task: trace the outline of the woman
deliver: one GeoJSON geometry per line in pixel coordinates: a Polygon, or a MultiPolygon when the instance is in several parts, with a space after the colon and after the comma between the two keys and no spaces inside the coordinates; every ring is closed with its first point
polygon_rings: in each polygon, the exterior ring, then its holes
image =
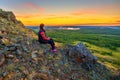
{"type": "Polygon", "coordinates": [[[54,40],[49,37],[47,37],[45,32],[44,25],[42,22],[39,27],[40,29],[38,35],[38,41],[41,43],[46,43],[50,44],[52,48],[52,52],[56,52],[57,51],[55,45],[54,41],[52,41],[54,40]]]}

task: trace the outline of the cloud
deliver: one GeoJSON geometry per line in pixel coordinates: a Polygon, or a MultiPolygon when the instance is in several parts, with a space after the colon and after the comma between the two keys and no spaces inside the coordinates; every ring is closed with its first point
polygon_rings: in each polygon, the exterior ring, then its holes
{"type": "Polygon", "coordinates": [[[47,14],[46,16],[53,17],[58,15],[52,14],[47,14]]]}
{"type": "Polygon", "coordinates": [[[115,21],[118,23],[120,23],[120,20],[115,21]]]}
{"type": "Polygon", "coordinates": [[[29,3],[31,2],[23,4],[23,7],[28,8],[34,10],[36,10],[42,13],[45,12],[45,8],[39,6],[33,3],[29,3]]]}
{"type": "Polygon", "coordinates": [[[39,6],[33,3],[28,2],[30,3],[25,3],[21,5],[18,5],[16,8],[18,9],[14,12],[16,13],[16,17],[19,18],[34,18],[42,16],[43,13],[44,15],[45,9],[45,8],[39,6]],[[20,10],[21,10],[21,11],[20,12],[20,10]]]}
{"type": "Polygon", "coordinates": [[[114,5],[105,5],[97,6],[89,8],[79,9],[74,11],[69,14],[74,15],[83,15],[94,14],[92,15],[96,14],[100,14],[106,12],[104,13],[108,12],[106,13],[116,12],[118,13],[119,12],[120,14],[119,7],[120,9],[120,5],[115,4],[117,5],[112,4],[114,5]]]}
{"type": "Polygon", "coordinates": [[[72,17],[66,16],[53,16],[51,17],[46,17],[46,19],[67,19],[72,17]]]}
{"type": "Polygon", "coordinates": [[[89,9],[80,9],[82,10],[77,10],[71,13],[73,15],[83,15],[90,14],[94,14],[99,13],[95,10],[89,9]]]}
{"type": "Polygon", "coordinates": [[[31,18],[31,16],[25,15],[17,15],[17,17],[24,18],[31,18]]]}
{"type": "Polygon", "coordinates": [[[41,14],[16,14],[16,17],[19,18],[34,18],[39,16],[40,18],[41,14]]]}
{"type": "Polygon", "coordinates": [[[117,16],[115,17],[112,18],[119,19],[120,19],[120,16],[117,16]]]}

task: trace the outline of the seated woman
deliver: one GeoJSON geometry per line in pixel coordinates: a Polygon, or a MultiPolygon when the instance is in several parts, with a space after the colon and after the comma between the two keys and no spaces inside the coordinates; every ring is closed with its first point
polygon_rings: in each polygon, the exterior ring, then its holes
{"type": "Polygon", "coordinates": [[[38,35],[38,41],[41,43],[46,43],[50,44],[52,48],[52,52],[56,52],[57,51],[56,48],[55,44],[53,40],[54,39],[52,39],[49,37],[47,37],[45,32],[44,25],[42,22],[39,27],[40,29],[38,35]]]}

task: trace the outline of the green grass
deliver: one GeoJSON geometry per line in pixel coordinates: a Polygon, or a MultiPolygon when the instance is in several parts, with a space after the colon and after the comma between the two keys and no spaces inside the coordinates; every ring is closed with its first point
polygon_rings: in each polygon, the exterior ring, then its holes
{"type": "MultiPolygon", "coordinates": [[[[93,53],[95,55],[99,58],[100,61],[108,64],[109,63],[110,65],[116,67],[114,68],[119,68],[120,64],[120,55],[119,57],[120,53],[120,29],[99,29],[95,28],[93,29],[86,28],[82,29],[73,31],[75,30],[48,30],[46,31],[47,35],[54,39],[56,41],[54,42],[62,43],[64,46],[69,45],[74,45],[80,42],[81,41],[85,43],[86,45],[93,53]]],[[[37,32],[37,31],[38,30],[34,31],[37,32]]]]}

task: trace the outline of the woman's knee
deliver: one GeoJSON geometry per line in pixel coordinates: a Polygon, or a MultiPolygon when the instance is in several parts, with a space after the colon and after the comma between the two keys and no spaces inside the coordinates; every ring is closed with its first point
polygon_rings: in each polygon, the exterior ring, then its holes
{"type": "Polygon", "coordinates": [[[50,42],[54,42],[53,39],[50,39],[50,42]]]}
{"type": "Polygon", "coordinates": [[[48,43],[52,43],[52,40],[49,40],[48,43]]]}

